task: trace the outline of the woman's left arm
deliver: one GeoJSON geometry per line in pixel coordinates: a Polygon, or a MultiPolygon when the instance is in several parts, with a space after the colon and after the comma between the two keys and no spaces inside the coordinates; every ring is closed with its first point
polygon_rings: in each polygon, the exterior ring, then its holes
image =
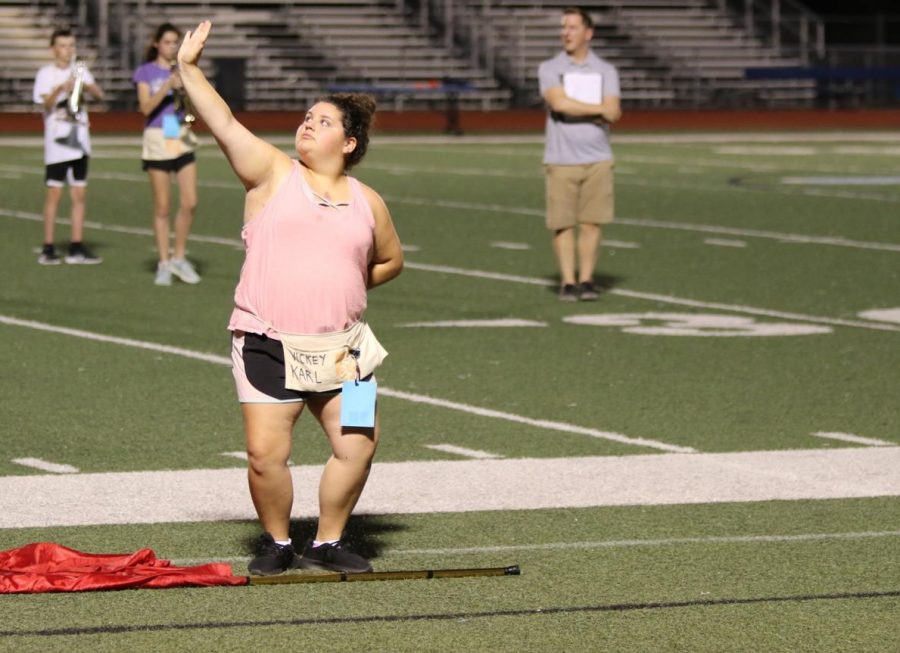
{"type": "Polygon", "coordinates": [[[372,288],[384,284],[399,275],[403,267],[403,254],[400,241],[389,212],[382,198],[372,189],[363,184],[363,191],[372,209],[375,218],[374,239],[374,251],[372,259],[369,265],[367,287],[372,288]]]}

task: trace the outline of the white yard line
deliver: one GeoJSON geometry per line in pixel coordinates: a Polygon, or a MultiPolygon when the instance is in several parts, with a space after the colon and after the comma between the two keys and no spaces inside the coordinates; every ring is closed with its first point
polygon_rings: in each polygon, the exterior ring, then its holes
{"type": "Polygon", "coordinates": [[[498,553],[522,551],[604,549],[608,548],[624,548],[702,544],[802,543],[835,540],[859,540],[894,537],[900,537],[900,530],[832,533],[815,533],[771,535],[721,536],[596,541],[580,542],[563,542],[536,544],[450,548],[391,550],[390,555],[444,555],[498,553]]]}
{"type": "Polygon", "coordinates": [[[858,435],[839,432],[824,432],[820,431],[811,433],[812,436],[821,438],[841,441],[859,445],[876,446],[896,446],[895,443],[879,439],[863,437],[858,435]]]}
{"type": "MultiPolygon", "coordinates": [[[[803,450],[562,458],[400,462],[375,464],[356,514],[404,514],[625,506],[833,499],[900,496],[900,447],[803,450]]],[[[106,524],[228,521],[257,519],[246,485],[246,468],[85,474],[9,476],[0,478],[0,529],[106,524]]],[[[293,518],[313,517],[318,511],[316,496],[322,465],[302,465],[291,468],[296,496],[293,518]]]]}
{"type": "MultiPolygon", "coordinates": [[[[625,444],[672,452],[694,452],[693,448],[674,445],[650,439],[629,437],[621,434],[550,420],[538,420],[514,414],[441,399],[419,394],[400,391],[381,386],[378,390],[381,396],[390,397],[476,415],[504,420],[553,431],[575,434],[613,441],[625,444]]],[[[232,364],[230,358],[166,345],[101,334],[28,320],[24,320],[0,314],[0,324],[21,327],[102,342],[154,351],[227,366],[232,364]]]]}
{"type": "Polygon", "coordinates": [[[640,244],[635,242],[628,241],[624,241],[609,239],[603,239],[603,246],[605,247],[627,249],[636,249],[640,248],[640,244]]]}
{"type": "Polygon", "coordinates": [[[474,459],[499,459],[504,457],[500,455],[480,450],[476,450],[449,444],[436,444],[434,445],[424,445],[426,448],[452,454],[474,459]]]}
{"type": "Polygon", "coordinates": [[[688,453],[697,451],[689,447],[679,446],[654,440],[636,437],[630,437],[622,434],[579,426],[551,420],[539,420],[497,410],[482,408],[460,403],[407,392],[378,388],[383,395],[450,409],[485,417],[489,417],[540,428],[582,435],[617,442],[628,445],[639,446],[676,453],[688,453]]]}
{"type": "MultiPolygon", "coordinates": [[[[638,299],[700,308],[721,310],[840,326],[886,331],[900,332],[900,325],[854,320],[847,320],[764,309],[748,306],[719,303],[706,302],[667,295],[620,289],[610,289],[608,293],[638,299]]],[[[405,268],[436,272],[549,287],[555,286],[556,282],[546,279],[529,277],[447,266],[425,264],[406,261],[405,268]]],[[[151,236],[152,232],[148,229],[120,227],[88,222],[84,224],[100,230],[119,231],[130,234],[151,236]]],[[[233,239],[192,235],[192,241],[241,247],[240,241],[233,239]]],[[[0,215],[22,219],[41,221],[43,217],[38,214],[0,209],[0,215]]],[[[779,239],[787,239],[788,235],[781,234],[779,239]]],[[[60,219],[59,223],[68,223],[68,220],[60,219]]],[[[900,252],[900,244],[896,249],[900,252]]]]}
{"type": "MultiPolygon", "coordinates": [[[[771,239],[784,242],[823,245],[875,250],[900,252],[900,244],[860,241],[843,238],[812,236],[782,232],[724,227],[649,219],[617,217],[615,223],[636,227],[659,228],[738,236],[742,237],[771,239]]],[[[384,198],[387,202],[491,212],[540,217],[544,217],[544,209],[535,207],[519,207],[507,205],[396,196],[387,194],[384,198]]],[[[152,235],[151,230],[90,222],[86,222],[87,227],[137,235],[152,235]]],[[[144,181],[143,177],[121,173],[99,173],[92,173],[92,178],[128,181],[144,181]]],[[[0,209],[0,215],[35,221],[43,221],[41,214],[29,212],[0,209]]],[[[241,187],[235,182],[201,181],[199,186],[242,191],[241,187]]],[[[241,243],[237,239],[192,236],[192,240],[232,245],[241,243]]],[[[22,166],[0,166],[0,170],[14,170],[31,174],[43,174],[43,169],[29,168],[22,166]]],[[[609,246],[630,247],[635,244],[613,241],[608,241],[609,246]]],[[[59,223],[68,225],[68,220],[60,218],[59,223]]],[[[817,191],[810,189],[807,194],[818,195],[817,191]]],[[[677,188],[685,188],[684,184],[673,184],[677,188]]],[[[643,185],[639,180],[634,184],[643,185]]]]}
{"type": "MultiPolygon", "coordinates": [[[[895,332],[900,332],[900,325],[825,317],[765,309],[749,306],[700,301],[666,295],[619,289],[609,289],[607,293],[631,298],[705,309],[710,309],[823,324],[895,332]]],[[[555,287],[557,282],[546,279],[445,266],[423,264],[406,261],[404,267],[426,271],[527,284],[548,287],[555,287]]]]}
{"type": "Polygon", "coordinates": [[[517,328],[546,327],[549,325],[545,322],[526,319],[514,318],[502,318],[498,319],[474,320],[454,320],[426,321],[397,324],[398,327],[413,328],[517,328]]]}
{"type": "MultiPolygon", "coordinates": [[[[647,539],[585,541],[485,546],[407,549],[392,549],[385,553],[385,557],[402,556],[431,556],[482,555],[486,554],[503,553],[606,549],[649,547],[670,547],[690,545],[731,544],[787,544],[830,541],[854,541],[900,537],[900,531],[872,531],[825,533],[805,533],[797,534],[717,536],[647,539]]],[[[207,558],[187,558],[170,560],[172,564],[180,566],[197,565],[211,562],[242,563],[251,560],[250,556],[232,556],[213,559],[207,558]]]]}
{"type": "Polygon", "coordinates": [[[18,458],[10,459],[13,463],[41,471],[59,474],[69,474],[78,473],[79,469],[71,465],[55,463],[36,458],[26,457],[28,458],[18,458]]]}
{"type": "Polygon", "coordinates": [[[704,239],[704,243],[715,246],[738,248],[745,248],[748,244],[744,241],[728,239],[706,238],[708,239],[704,239]]]}
{"type": "Polygon", "coordinates": [[[859,241],[842,238],[811,236],[764,230],[722,227],[707,225],[664,221],[649,219],[616,218],[616,222],[631,226],[675,230],[736,236],[744,238],[759,238],[791,243],[821,245],[896,252],[900,252],[900,244],[875,242],[859,241]]]}
{"type": "Polygon", "coordinates": [[[501,241],[494,241],[489,243],[491,247],[501,249],[526,251],[531,249],[530,245],[526,243],[513,242],[501,241]]]}

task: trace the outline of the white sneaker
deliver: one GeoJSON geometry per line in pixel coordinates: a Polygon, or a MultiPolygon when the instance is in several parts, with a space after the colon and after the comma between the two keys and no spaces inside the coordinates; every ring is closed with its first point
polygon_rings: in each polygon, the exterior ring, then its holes
{"type": "Polygon", "coordinates": [[[200,282],[201,278],[196,271],[191,263],[185,259],[173,259],[169,260],[169,267],[171,274],[177,277],[182,281],[189,284],[196,284],[200,282]]]}
{"type": "Polygon", "coordinates": [[[172,283],[172,274],[170,264],[169,262],[159,262],[155,276],[154,284],[160,286],[170,286],[172,283]]]}

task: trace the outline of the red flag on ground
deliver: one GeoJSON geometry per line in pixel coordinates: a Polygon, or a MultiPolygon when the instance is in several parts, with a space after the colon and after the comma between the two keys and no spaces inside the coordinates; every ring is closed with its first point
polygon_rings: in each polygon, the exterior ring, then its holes
{"type": "Polygon", "coordinates": [[[132,554],[97,554],[85,553],[53,543],[45,542],[29,544],[19,548],[0,552],[0,594],[109,590],[135,588],[162,588],[192,586],[247,585],[247,577],[233,575],[231,565],[224,563],[212,563],[189,567],[174,567],[169,561],[158,559],[151,549],[142,549],[132,554]]]}

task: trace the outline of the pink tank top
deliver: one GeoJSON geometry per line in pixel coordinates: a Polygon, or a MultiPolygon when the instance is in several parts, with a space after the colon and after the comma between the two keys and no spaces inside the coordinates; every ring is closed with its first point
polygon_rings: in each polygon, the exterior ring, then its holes
{"type": "Polygon", "coordinates": [[[349,205],[337,209],[320,205],[306,181],[299,162],[295,161],[292,169],[272,198],[255,218],[244,224],[242,234],[246,255],[235,294],[235,306],[228,329],[277,336],[267,325],[287,333],[312,334],[344,330],[362,318],[367,306],[367,275],[374,248],[374,216],[358,180],[348,177],[352,196],[349,205]]]}

